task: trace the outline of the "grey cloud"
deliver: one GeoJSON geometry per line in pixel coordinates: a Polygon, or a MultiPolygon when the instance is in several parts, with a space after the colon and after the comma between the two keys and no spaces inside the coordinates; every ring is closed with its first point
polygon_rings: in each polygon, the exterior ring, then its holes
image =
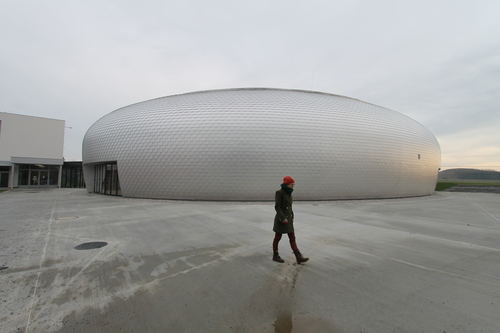
{"type": "Polygon", "coordinates": [[[62,1],[36,2],[20,0],[0,3],[0,111],[64,119],[74,128],[66,133],[65,154],[67,158],[80,158],[83,134],[90,125],[102,116],[122,106],[162,96],[200,90],[237,87],[265,87],[309,89],[352,97],[402,112],[428,127],[437,137],[465,132],[499,122],[500,28],[500,3],[484,1],[399,1],[311,1],[305,2],[277,1],[98,1],[74,2],[62,1]]]}

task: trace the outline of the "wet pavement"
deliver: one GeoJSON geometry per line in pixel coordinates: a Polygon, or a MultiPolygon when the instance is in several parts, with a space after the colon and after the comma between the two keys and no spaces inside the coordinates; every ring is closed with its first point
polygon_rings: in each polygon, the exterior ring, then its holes
{"type": "Polygon", "coordinates": [[[405,199],[294,203],[296,233],[299,248],[310,260],[305,264],[297,266],[285,237],[280,244],[280,253],[285,262],[281,264],[271,261],[272,222],[274,217],[273,202],[233,203],[138,200],[89,194],[80,189],[18,189],[0,193],[0,332],[248,332],[253,333],[316,332],[500,332],[500,198],[499,194],[436,192],[433,196],[405,199]]]}

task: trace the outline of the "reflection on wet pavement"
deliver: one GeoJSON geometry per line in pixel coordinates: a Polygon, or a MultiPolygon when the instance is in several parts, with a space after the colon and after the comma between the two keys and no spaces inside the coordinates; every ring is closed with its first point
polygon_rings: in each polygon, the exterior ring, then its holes
{"type": "Polygon", "coordinates": [[[278,317],[274,323],[274,332],[277,333],[291,333],[292,331],[293,326],[292,322],[292,318],[291,314],[287,315],[282,315],[278,317]]]}

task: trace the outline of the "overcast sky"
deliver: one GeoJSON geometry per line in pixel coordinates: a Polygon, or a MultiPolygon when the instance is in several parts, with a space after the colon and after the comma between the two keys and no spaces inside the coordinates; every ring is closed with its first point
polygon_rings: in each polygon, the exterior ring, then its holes
{"type": "Polygon", "coordinates": [[[300,1],[290,0],[182,0],[134,1],[0,0],[0,111],[66,120],[64,156],[66,160],[81,160],[81,143],[88,128],[101,117],[121,107],[158,97],[195,91],[228,88],[263,87],[312,90],[348,96],[398,111],[420,122],[434,134],[441,145],[443,168],[473,166],[500,170],[500,0],[423,0],[415,1],[393,0],[300,1]]]}

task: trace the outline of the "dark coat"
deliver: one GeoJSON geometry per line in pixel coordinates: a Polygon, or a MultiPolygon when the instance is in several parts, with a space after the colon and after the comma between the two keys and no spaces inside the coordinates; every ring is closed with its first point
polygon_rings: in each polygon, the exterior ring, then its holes
{"type": "Polygon", "coordinates": [[[273,231],[277,233],[289,233],[294,232],[293,222],[294,214],[292,209],[292,205],[293,199],[292,195],[287,193],[284,189],[279,189],[281,190],[276,191],[275,198],[275,205],[276,215],[274,220],[274,224],[273,231]],[[287,224],[282,223],[285,219],[289,220],[287,224]]]}

